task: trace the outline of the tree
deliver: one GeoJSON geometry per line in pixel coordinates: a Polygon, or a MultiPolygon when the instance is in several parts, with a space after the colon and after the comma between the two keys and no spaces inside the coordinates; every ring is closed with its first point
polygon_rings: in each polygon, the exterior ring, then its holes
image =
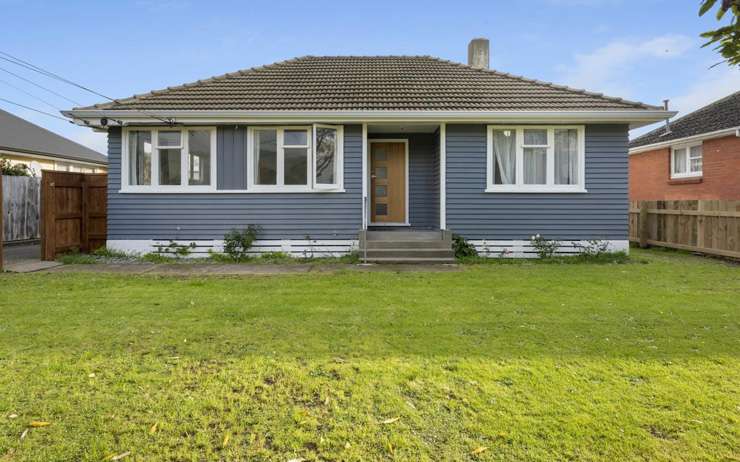
{"type": "MultiPolygon", "coordinates": [[[[731,20],[729,25],[705,32],[700,35],[708,40],[702,47],[716,44],[715,49],[725,58],[724,61],[731,65],[740,66],[740,23],[737,21],[740,16],[740,0],[722,0],[716,15],[717,20],[721,20],[729,10],[734,17],[731,20]]],[[[718,0],[702,0],[701,6],[699,12],[699,16],[702,16],[714,7],[718,0]]]]}
{"type": "Polygon", "coordinates": [[[0,158],[0,171],[2,175],[15,176],[31,176],[31,172],[28,166],[25,164],[20,163],[11,165],[10,161],[4,158],[0,158]]]}

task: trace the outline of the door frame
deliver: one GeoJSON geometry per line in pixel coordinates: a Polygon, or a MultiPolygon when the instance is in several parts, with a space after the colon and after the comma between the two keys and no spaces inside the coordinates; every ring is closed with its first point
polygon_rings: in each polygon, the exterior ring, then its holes
{"type": "MultiPolygon", "coordinates": [[[[372,165],[372,143],[398,143],[404,145],[405,165],[405,221],[396,223],[378,223],[372,222],[372,215],[368,206],[368,222],[370,226],[410,226],[409,193],[410,186],[409,171],[409,143],[408,138],[368,138],[368,169],[366,181],[369,186],[373,185],[371,179],[372,165]]],[[[372,201],[373,193],[371,190],[369,197],[370,207],[373,206],[372,201]]]]}

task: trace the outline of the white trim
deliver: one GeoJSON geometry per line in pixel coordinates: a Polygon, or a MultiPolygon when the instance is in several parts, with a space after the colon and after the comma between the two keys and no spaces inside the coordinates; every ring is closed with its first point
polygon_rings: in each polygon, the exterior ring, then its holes
{"type": "MultiPolygon", "coordinates": [[[[345,255],[358,249],[359,245],[358,240],[340,240],[287,239],[277,240],[256,240],[248,253],[255,256],[268,252],[284,252],[296,257],[304,257],[311,256],[315,257],[338,256],[345,255]]],[[[108,240],[106,244],[107,248],[118,251],[139,255],[157,251],[158,248],[164,248],[173,241],[166,239],[155,239],[153,240],[108,240]]],[[[223,240],[178,239],[174,241],[179,245],[190,246],[192,242],[195,246],[187,257],[208,257],[208,251],[222,253],[224,244],[223,240]]]]}
{"type": "Polygon", "coordinates": [[[367,230],[370,219],[370,211],[368,205],[369,201],[368,196],[369,173],[368,164],[368,128],[367,123],[363,123],[362,126],[362,208],[362,222],[363,230],[367,230]]]}
{"type": "MultiPolygon", "coordinates": [[[[678,112],[659,109],[629,109],[627,110],[548,110],[490,111],[380,110],[277,111],[237,110],[156,110],[157,117],[169,118],[179,123],[276,123],[281,124],[306,121],[342,123],[351,122],[448,122],[509,123],[523,122],[542,123],[562,122],[569,123],[629,123],[631,128],[637,128],[675,116],[678,112]]],[[[113,118],[126,124],[139,123],[152,123],[153,119],[136,110],[119,110],[81,109],[62,112],[65,116],[80,120],[82,126],[106,127],[100,123],[100,118],[109,118],[107,126],[117,123],[113,118]]]]}
{"type": "Polygon", "coordinates": [[[440,182],[440,227],[441,231],[446,229],[446,123],[441,123],[439,127],[440,134],[439,139],[439,148],[440,182]]]}
{"type": "Polygon", "coordinates": [[[631,155],[653,150],[669,147],[676,144],[689,143],[696,141],[700,141],[734,135],[740,138],[740,127],[734,127],[690,136],[664,141],[636,147],[629,149],[629,154],[631,155]]]}
{"type": "Polygon", "coordinates": [[[703,145],[701,141],[688,144],[679,144],[670,147],[670,178],[673,179],[698,178],[703,176],[703,145]],[[702,170],[695,172],[691,172],[691,148],[695,147],[701,147],[702,149],[701,157],[702,161],[702,170]],[[685,162],[686,173],[675,173],[675,158],[676,150],[680,149],[685,150],[686,159],[685,162]]]}
{"type": "MultiPolygon", "coordinates": [[[[511,240],[484,239],[480,240],[469,240],[468,242],[474,246],[480,256],[491,258],[538,258],[536,250],[532,245],[531,241],[527,240],[511,240]]],[[[554,254],[563,256],[580,254],[581,250],[575,245],[587,246],[590,244],[588,240],[564,240],[559,242],[559,247],[554,254]]],[[[629,240],[601,240],[608,243],[608,252],[629,252],[629,240]]]]}
{"type": "MultiPolygon", "coordinates": [[[[370,226],[410,226],[409,194],[410,185],[409,170],[409,142],[407,138],[377,138],[377,139],[368,139],[369,144],[376,143],[403,143],[405,151],[405,222],[387,222],[379,223],[371,222],[370,226]]],[[[371,145],[368,154],[369,156],[372,151],[372,147],[371,145]]]]}
{"type": "Polygon", "coordinates": [[[585,126],[581,125],[488,125],[486,133],[486,187],[485,192],[490,193],[586,193],[585,180],[586,161],[585,156],[585,126]],[[558,129],[577,129],[578,179],[577,184],[554,184],[554,132],[558,129]],[[540,145],[546,149],[546,184],[524,184],[524,167],[523,163],[524,151],[524,144],[523,133],[525,129],[542,129],[547,130],[547,145],[540,145]],[[515,132],[515,184],[494,185],[493,142],[493,130],[511,130],[515,132]]]}
{"type": "Polygon", "coordinates": [[[210,193],[217,192],[217,136],[215,127],[190,126],[184,127],[149,126],[132,126],[123,128],[121,144],[121,193],[210,193]],[[130,171],[129,166],[130,156],[128,142],[128,134],[132,131],[150,131],[152,148],[151,157],[151,185],[131,185],[129,175],[130,171]],[[189,138],[187,133],[191,131],[208,131],[210,135],[210,185],[188,185],[189,147],[189,138]],[[159,131],[180,131],[181,145],[173,147],[160,147],[164,149],[179,149],[181,162],[180,166],[181,172],[180,185],[159,185],[159,154],[158,135],[159,131]]]}

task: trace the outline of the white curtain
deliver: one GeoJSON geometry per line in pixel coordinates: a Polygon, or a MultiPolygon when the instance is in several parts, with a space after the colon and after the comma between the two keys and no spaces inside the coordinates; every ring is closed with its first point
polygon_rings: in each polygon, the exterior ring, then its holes
{"type": "Polygon", "coordinates": [[[555,143],[554,148],[555,172],[555,184],[576,184],[578,172],[577,139],[577,131],[574,129],[559,129],[554,132],[555,143]]]}
{"type": "Polygon", "coordinates": [[[515,180],[516,133],[514,130],[493,130],[493,144],[494,166],[495,171],[494,178],[494,184],[514,184],[515,180]]]}
{"type": "Polygon", "coordinates": [[[523,160],[524,166],[524,184],[546,184],[546,170],[547,148],[523,148],[524,156],[523,160]]]}

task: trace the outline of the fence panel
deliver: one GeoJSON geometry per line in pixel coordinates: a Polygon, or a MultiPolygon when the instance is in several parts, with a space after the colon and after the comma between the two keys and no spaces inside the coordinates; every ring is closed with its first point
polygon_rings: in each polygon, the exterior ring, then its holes
{"type": "Polygon", "coordinates": [[[2,231],[5,242],[39,239],[40,235],[39,225],[40,215],[40,178],[23,176],[3,176],[2,189],[2,208],[4,215],[2,231]]]}
{"type": "Polygon", "coordinates": [[[674,248],[740,259],[740,201],[712,200],[681,200],[679,201],[640,201],[631,203],[629,220],[630,240],[640,243],[643,247],[650,245],[674,248]]]}
{"type": "Polygon", "coordinates": [[[65,172],[42,171],[41,198],[42,211],[41,216],[41,238],[42,256],[44,260],[54,260],[58,253],[73,250],[88,252],[104,246],[106,242],[107,200],[107,174],[88,174],[65,172]]]}

